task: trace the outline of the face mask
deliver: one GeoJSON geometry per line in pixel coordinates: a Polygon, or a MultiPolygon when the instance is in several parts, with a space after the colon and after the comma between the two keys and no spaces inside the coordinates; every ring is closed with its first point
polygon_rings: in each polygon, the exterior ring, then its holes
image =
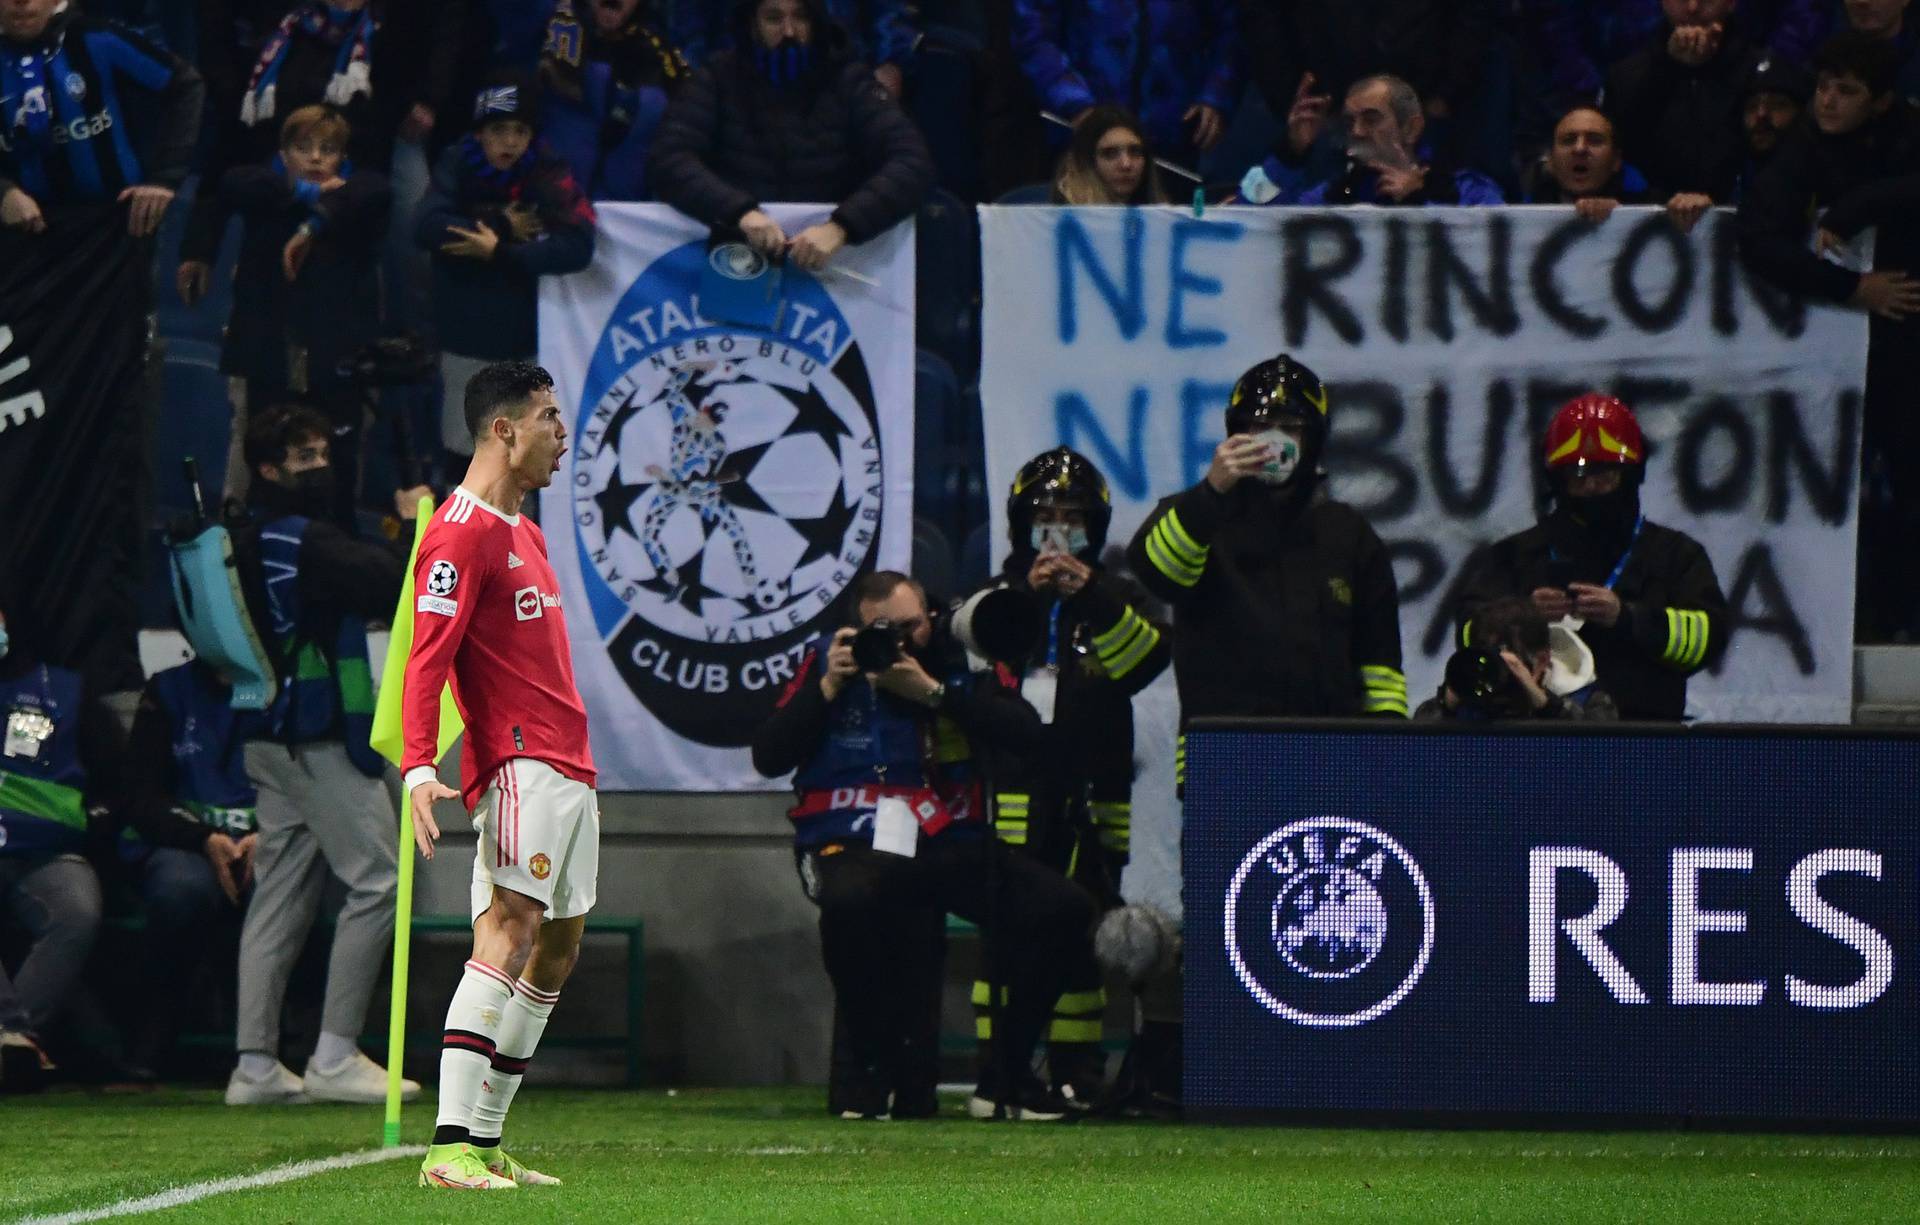
{"type": "Polygon", "coordinates": [[[1280,429],[1268,429],[1249,436],[1255,440],[1268,446],[1274,455],[1255,477],[1269,486],[1281,486],[1291,480],[1300,462],[1301,453],[1299,441],[1280,429]]]}
{"type": "Polygon", "coordinates": [[[326,514],[331,508],[334,491],[334,473],[330,467],[324,466],[291,474],[291,489],[295,500],[304,514],[314,517],[326,514]]]}
{"type": "Polygon", "coordinates": [[[1063,554],[1078,556],[1090,549],[1090,540],[1085,527],[1061,524],[1043,525],[1035,524],[1032,529],[1030,538],[1033,549],[1040,555],[1063,554]]]}
{"type": "Polygon", "coordinates": [[[807,72],[811,62],[811,45],[789,38],[772,49],[757,45],[754,50],[755,60],[763,75],[775,86],[783,86],[797,80],[807,72]]]}

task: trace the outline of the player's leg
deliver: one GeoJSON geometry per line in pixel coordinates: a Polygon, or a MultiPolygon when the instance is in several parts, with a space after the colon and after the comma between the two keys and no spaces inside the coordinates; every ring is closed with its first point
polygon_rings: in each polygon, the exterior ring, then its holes
{"type": "Polygon", "coordinates": [[[498,773],[475,807],[474,824],[478,837],[472,887],[474,947],[449,1006],[444,1027],[435,1133],[421,1168],[421,1185],[458,1189],[511,1189],[513,1180],[490,1172],[469,1143],[474,1108],[491,1068],[516,979],[531,955],[548,902],[545,884],[510,866],[519,822],[519,781],[511,761],[498,773]]]}
{"type": "Polygon", "coordinates": [[[519,777],[527,810],[519,832],[528,873],[553,885],[547,920],[539,930],[535,946],[520,974],[502,1026],[491,1071],[483,1081],[470,1129],[472,1144],[493,1171],[510,1177],[522,1185],[557,1185],[561,1180],[524,1166],[499,1148],[507,1114],[576,960],[586,915],[596,901],[599,827],[597,799],[591,789],[536,762],[523,762],[519,777]]]}
{"type": "Polygon", "coordinates": [[[585,915],[547,921],[541,928],[536,946],[520,976],[506,1010],[491,1069],[482,1082],[470,1125],[470,1143],[492,1171],[508,1176],[521,1185],[559,1185],[560,1179],[527,1167],[501,1149],[507,1115],[559,998],[560,990],[576,965],[585,915]]]}

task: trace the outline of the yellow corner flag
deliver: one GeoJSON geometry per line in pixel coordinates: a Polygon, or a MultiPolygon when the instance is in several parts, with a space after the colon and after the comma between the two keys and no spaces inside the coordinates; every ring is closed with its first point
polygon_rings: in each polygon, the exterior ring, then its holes
{"type": "MultiPolygon", "coordinates": [[[[432,496],[422,497],[416,512],[416,527],[395,615],[393,619],[370,738],[371,747],[396,766],[400,766],[404,750],[402,699],[406,664],[411,653],[414,612],[414,571],[420,547],[435,508],[432,496]]],[[[443,690],[435,761],[439,761],[463,730],[463,722],[449,687],[443,690]]]]}

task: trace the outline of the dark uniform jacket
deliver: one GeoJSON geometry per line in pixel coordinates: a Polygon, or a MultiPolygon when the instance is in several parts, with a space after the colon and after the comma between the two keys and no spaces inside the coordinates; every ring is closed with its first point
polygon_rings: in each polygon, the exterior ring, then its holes
{"type": "MultiPolygon", "coordinates": [[[[1094,881],[1114,898],[1130,851],[1131,790],[1135,774],[1132,698],[1163,673],[1171,660],[1171,631],[1151,615],[1148,595],[1128,579],[1096,567],[1092,581],[1071,599],[1045,605],[1049,628],[1034,659],[1027,662],[1022,692],[1031,692],[1037,669],[1046,669],[1051,646],[1055,687],[1052,717],[1028,751],[992,755],[996,830],[1004,841],[1025,847],[1047,865],[1078,879],[1094,881]],[[1097,852],[1100,872],[1085,858],[1097,852]]],[[[1024,589],[1033,554],[1016,554],[1000,583],[1024,589]]]]}
{"type": "Polygon", "coordinates": [[[934,183],[934,166],[925,141],[911,119],[873,79],[871,69],[843,53],[844,35],[821,20],[824,10],[816,3],[814,63],[806,77],[784,88],[776,88],[757,71],[745,33],[737,34],[739,46],[722,52],[692,74],[671,105],[654,138],[647,176],[656,197],[710,227],[734,227],[746,213],[769,202],[821,202],[837,204],[832,216],[854,244],[875,237],[917,210],[934,183]]]}
{"type": "Polygon", "coordinates": [[[1175,606],[1174,661],[1184,722],[1200,716],[1240,715],[1277,717],[1407,715],[1405,679],[1402,670],[1397,587],[1385,546],[1360,514],[1318,488],[1278,494],[1245,482],[1223,497],[1204,482],[1161,502],[1139,530],[1128,550],[1129,563],[1151,592],[1175,606]]]}
{"type": "Polygon", "coordinates": [[[1664,23],[1645,47],[1616,65],[1606,81],[1605,105],[1617,124],[1619,143],[1660,193],[1693,192],[1708,194],[1718,203],[1731,202],[1746,152],[1742,121],[1745,89],[1759,55],[1735,27],[1729,30],[1715,57],[1695,67],[1683,64],[1669,56],[1666,45],[1672,28],[1664,23]]]}
{"type": "MultiPolygon", "coordinates": [[[[1622,617],[1612,629],[1589,623],[1578,632],[1593,653],[1597,678],[1614,700],[1624,720],[1680,720],[1685,712],[1687,677],[1716,661],[1726,648],[1728,611],[1713,566],[1703,547],[1685,533],[1646,522],[1613,589],[1622,600],[1622,617]]],[[[1474,610],[1505,596],[1529,597],[1539,587],[1563,587],[1574,581],[1603,584],[1620,557],[1588,549],[1555,560],[1555,528],[1551,520],[1490,545],[1470,560],[1462,607],[1469,622],[1474,610]]]]}

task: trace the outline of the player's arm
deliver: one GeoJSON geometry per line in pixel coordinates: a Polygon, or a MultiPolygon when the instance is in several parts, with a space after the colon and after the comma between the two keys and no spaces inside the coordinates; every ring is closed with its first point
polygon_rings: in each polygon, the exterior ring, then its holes
{"type": "Polygon", "coordinates": [[[424,857],[431,859],[440,831],[432,815],[432,804],[459,794],[439,781],[436,764],[441,697],[458,647],[466,632],[488,574],[472,533],[457,533],[442,521],[431,526],[420,550],[414,574],[413,646],[405,668],[402,701],[403,746],[402,767],[416,843],[424,857]]]}

